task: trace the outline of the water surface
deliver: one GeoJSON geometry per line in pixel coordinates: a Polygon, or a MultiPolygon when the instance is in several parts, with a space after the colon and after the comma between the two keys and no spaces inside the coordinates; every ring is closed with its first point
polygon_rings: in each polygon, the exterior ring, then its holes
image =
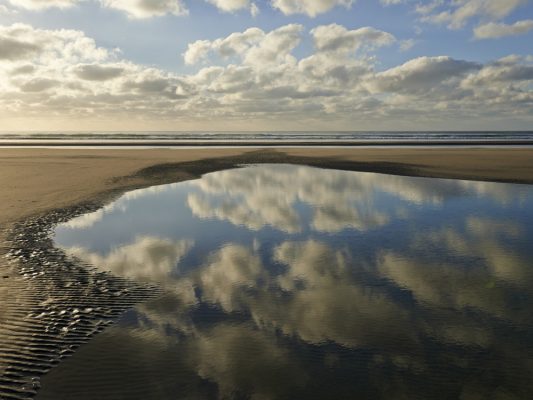
{"type": "Polygon", "coordinates": [[[392,176],[382,174],[338,171],[288,165],[258,165],[207,174],[198,180],[132,191],[102,209],[56,227],[55,245],[102,270],[141,282],[157,283],[166,290],[163,296],[128,311],[115,326],[102,333],[43,378],[39,398],[62,399],[202,399],[206,398],[299,399],[527,399],[533,392],[533,187],[525,185],[392,176]]]}

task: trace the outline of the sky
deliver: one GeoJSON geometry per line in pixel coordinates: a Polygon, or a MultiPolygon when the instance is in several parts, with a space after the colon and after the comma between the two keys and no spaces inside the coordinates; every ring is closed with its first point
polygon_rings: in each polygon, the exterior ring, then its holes
{"type": "Polygon", "coordinates": [[[0,0],[0,131],[57,130],[123,130],[128,131],[199,130],[533,130],[533,0],[116,0],[0,0]]]}

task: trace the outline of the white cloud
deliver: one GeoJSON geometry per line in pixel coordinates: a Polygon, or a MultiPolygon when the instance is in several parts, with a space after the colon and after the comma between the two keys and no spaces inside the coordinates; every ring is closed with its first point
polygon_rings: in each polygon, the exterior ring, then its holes
{"type": "Polygon", "coordinates": [[[250,28],[245,31],[233,33],[225,38],[220,38],[213,41],[205,40],[199,40],[188,45],[188,48],[183,55],[185,63],[190,65],[195,64],[206,59],[210,52],[213,52],[219,56],[226,58],[237,55],[241,56],[264,39],[266,35],[264,31],[258,28],[250,28]]]}
{"type": "Polygon", "coordinates": [[[426,92],[437,88],[442,85],[451,84],[461,78],[467,73],[481,68],[480,64],[458,60],[443,56],[439,57],[420,57],[409,61],[399,66],[377,74],[374,80],[369,82],[369,87],[372,91],[379,92],[394,92],[407,93],[426,92]]]}
{"type": "MultiPolygon", "coordinates": [[[[138,19],[157,17],[170,14],[179,16],[189,14],[182,0],[98,0],[102,7],[114,9],[126,13],[129,18],[138,19]]],[[[42,10],[52,8],[66,9],[79,4],[85,0],[9,0],[13,6],[30,10],[42,10]]]]}
{"type": "Polygon", "coordinates": [[[400,50],[403,51],[407,51],[414,47],[416,43],[416,40],[412,39],[409,39],[401,41],[400,46],[400,50]]]}
{"type": "Polygon", "coordinates": [[[494,23],[494,22],[485,24],[479,26],[474,29],[474,36],[478,39],[490,39],[499,38],[507,36],[514,36],[524,34],[532,30],[533,30],[533,20],[523,20],[513,23],[515,24],[494,23]]]}
{"type": "Polygon", "coordinates": [[[215,6],[219,9],[224,12],[234,12],[243,9],[250,8],[250,0],[206,0],[215,6]]]}
{"type": "Polygon", "coordinates": [[[467,22],[473,18],[483,18],[493,20],[498,20],[507,16],[522,5],[526,4],[528,0],[448,0],[447,2],[439,1],[433,2],[426,6],[420,6],[415,10],[424,15],[422,19],[427,22],[442,24],[447,24],[449,28],[454,29],[462,28],[467,22]]]}
{"type": "Polygon", "coordinates": [[[409,0],[380,0],[380,3],[386,6],[393,5],[402,4],[409,0]]]}
{"type": "Polygon", "coordinates": [[[284,15],[297,14],[305,14],[311,17],[315,17],[319,14],[326,12],[337,6],[343,6],[347,8],[351,7],[355,0],[271,0],[272,6],[275,8],[280,10],[284,15]]]}
{"type": "Polygon", "coordinates": [[[306,125],[319,123],[324,128],[353,126],[355,122],[374,126],[390,121],[412,125],[416,115],[444,124],[451,120],[471,119],[503,121],[503,117],[531,119],[531,62],[529,57],[509,57],[486,65],[447,57],[420,57],[382,71],[378,70],[379,61],[372,52],[378,47],[393,44],[399,52],[403,44],[387,32],[368,27],[351,30],[337,24],[318,26],[307,33],[299,24],[286,25],[270,31],[252,28],[213,40],[198,41],[190,44],[183,56],[187,65],[199,65],[197,72],[182,75],[136,64],[120,58],[118,50],[100,47],[80,31],[36,29],[28,25],[0,26],[0,117],[3,121],[26,117],[49,119],[58,117],[74,121],[99,113],[101,120],[140,121],[156,121],[160,124],[201,123],[211,124],[215,121],[239,121],[244,129],[252,119],[272,128],[274,123],[306,125]],[[302,40],[313,40],[314,46],[302,57],[297,50],[302,40]]]}
{"type": "Polygon", "coordinates": [[[0,16],[3,15],[8,15],[16,13],[16,11],[5,6],[6,5],[0,4],[0,16]]]}
{"type": "Polygon", "coordinates": [[[195,64],[206,58],[206,57],[211,49],[211,42],[207,40],[199,40],[189,44],[188,43],[188,47],[186,51],[183,55],[185,63],[190,65],[195,64]]]}
{"type": "Polygon", "coordinates": [[[185,15],[189,13],[181,0],[100,0],[103,7],[110,8],[125,12],[130,18],[141,19],[162,16],[167,14],[180,15],[185,15]]]}
{"type": "Polygon", "coordinates": [[[120,76],[124,72],[124,68],[120,66],[101,66],[97,64],[85,64],[78,67],[76,71],[76,75],[82,79],[92,81],[104,81],[116,78],[120,76]]]}
{"type": "Polygon", "coordinates": [[[355,51],[361,47],[374,48],[389,45],[395,42],[395,37],[389,33],[375,29],[371,27],[365,27],[354,30],[349,30],[342,26],[337,24],[331,24],[326,26],[320,26],[310,31],[314,40],[315,47],[320,51],[345,52],[355,51]]]}
{"type": "Polygon", "coordinates": [[[27,59],[31,58],[32,56],[41,51],[40,45],[36,43],[32,43],[18,40],[14,38],[0,36],[0,60],[9,60],[11,61],[27,59]]]}
{"type": "Polygon", "coordinates": [[[258,6],[254,3],[253,2],[250,6],[250,12],[253,18],[257,17],[260,13],[260,10],[258,6]]]}
{"type": "Polygon", "coordinates": [[[486,90],[490,91],[497,90],[503,91],[511,85],[517,87],[521,82],[526,85],[533,80],[533,65],[522,63],[521,57],[508,57],[494,63],[486,65],[476,73],[469,74],[461,83],[461,87],[473,90],[486,90]]]}
{"type": "Polygon", "coordinates": [[[64,9],[72,7],[80,3],[83,0],[8,0],[13,6],[30,10],[42,10],[50,8],[57,8],[64,9]]]}
{"type": "Polygon", "coordinates": [[[246,53],[244,57],[244,63],[251,64],[262,68],[274,64],[291,63],[297,61],[291,54],[301,40],[302,26],[297,24],[289,24],[272,31],[265,35],[259,43],[251,47],[246,53]]]}

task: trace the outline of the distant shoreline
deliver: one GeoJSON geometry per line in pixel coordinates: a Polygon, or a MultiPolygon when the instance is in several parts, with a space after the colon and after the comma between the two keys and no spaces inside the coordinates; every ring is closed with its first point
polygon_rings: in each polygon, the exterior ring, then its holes
{"type": "Polygon", "coordinates": [[[0,140],[0,148],[69,147],[130,147],[134,148],[143,147],[205,147],[209,148],[224,147],[242,147],[249,148],[266,147],[270,148],[281,147],[380,147],[403,146],[407,147],[474,146],[533,146],[533,140],[432,140],[428,141],[416,140],[368,140],[346,141],[325,140],[315,141],[298,141],[293,140],[281,141],[277,140],[259,141],[229,141],[201,140],[197,141],[163,140],[65,140],[58,141],[54,140],[21,140],[17,141],[5,140],[0,140]]]}

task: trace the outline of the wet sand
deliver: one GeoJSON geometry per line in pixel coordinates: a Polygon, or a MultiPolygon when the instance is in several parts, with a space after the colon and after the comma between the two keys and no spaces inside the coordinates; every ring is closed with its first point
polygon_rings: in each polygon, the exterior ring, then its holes
{"type": "Polygon", "coordinates": [[[142,288],[113,277],[90,274],[86,267],[73,263],[52,247],[51,241],[43,231],[60,221],[97,208],[122,192],[136,188],[194,178],[204,173],[248,163],[297,163],[337,169],[369,171],[404,175],[425,176],[524,183],[533,183],[533,149],[374,148],[326,149],[315,148],[299,149],[197,149],[114,150],[106,149],[0,149],[0,305],[0,398],[31,398],[38,389],[40,376],[106,326],[124,310],[154,292],[152,288],[142,288]]]}

